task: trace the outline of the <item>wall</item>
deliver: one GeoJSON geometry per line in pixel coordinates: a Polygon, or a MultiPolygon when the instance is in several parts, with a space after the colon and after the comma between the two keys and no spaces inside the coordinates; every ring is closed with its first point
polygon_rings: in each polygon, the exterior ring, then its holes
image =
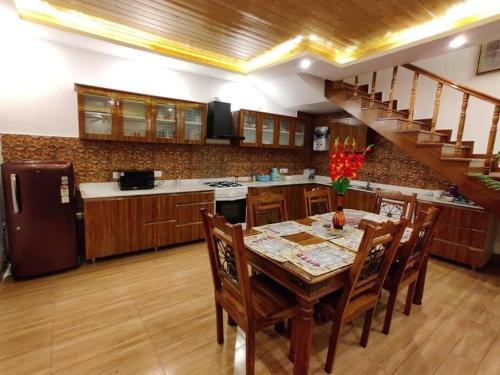
{"type": "MultiPolygon", "coordinates": [[[[476,75],[476,68],[479,50],[478,46],[463,49],[427,59],[413,62],[413,64],[467,86],[500,98],[500,71],[476,75]]],[[[475,140],[474,153],[485,153],[494,109],[493,105],[471,97],[469,101],[463,140],[475,140]]],[[[443,90],[437,125],[437,129],[454,129],[453,138],[455,140],[462,98],[461,92],[445,86],[443,90]]],[[[428,78],[421,76],[419,78],[415,109],[415,119],[432,117],[434,99],[435,95],[436,83],[428,78]]],[[[398,109],[408,108],[412,82],[413,72],[400,67],[398,73],[396,84],[396,97],[398,101],[398,109]]],[[[392,74],[392,68],[377,72],[376,89],[385,91],[383,100],[388,100],[389,91],[392,74]]],[[[360,84],[367,84],[371,82],[371,73],[359,76],[360,84]]],[[[495,147],[496,152],[500,150],[500,136],[497,136],[495,147]]],[[[347,82],[353,83],[353,78],[348,78],[347,82]]]]}
{"type": "Polygon", "coordinates": [[[302,174],[303,169],[311,166],[310,147],[300,152],[294,150],[245,148],[225,145],[177,145],[119,142],[92,141],[66,137],[52,137],[9,134],[1,137],[3,160],[31,160],[56,159],[73,161],[77,182],[89,182],[112,181],[112,171],[128,169],[147,169],[162,170],[165,179],[173,179],[178,177],[187,178],[221,177],[234,176],[250,176],[259,171],[268,171],[273,167],[286,167],[294,174],[302,174]]]}
{"type": "MultiPolygon", "coordinates": [[[[405,152],[381,136],[362,125],[369,136],[360,137],[357,141],[368,138],[366,143],[375,145],[374,149],[366,155],[366,160],[360,171],[359,180],[389,184],[393,185],[432,189],[447,189],[450,184],[447,180],[417,160],[413,158],[405,152]]],[[[332,142],[336,133],[334,128],[336,124],[336,119],[346,117],[341,113],[333,113],[331,114],[316,115],[312,117],[313,126],[330,126],[332,138],[332,142]]],[[[311,163],[319,175],[329,175],[328,168],[329,161],[328,152],[313,152],[311,156],[311,163]]]]}

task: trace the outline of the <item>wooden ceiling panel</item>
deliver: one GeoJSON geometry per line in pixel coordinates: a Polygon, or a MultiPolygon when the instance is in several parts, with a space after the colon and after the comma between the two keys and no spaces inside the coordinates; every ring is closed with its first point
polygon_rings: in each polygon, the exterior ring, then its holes
{"type": "MultiPolygon", "coordinates": [[[[246,71],[243,66],[279,46],[300,36],[311,41],[313,35],[318,46],[302,46],[307,50],[317,52],[322,48],[321,55],[340,63],[392,48],[408,42],[398,40],[394,42],[389,36],[441,17],[453,6],[464,2],[457,0],[317,0],[301,2],[294,0],[125,0],[48,0],[48,4],[67,10],[73,10],[162,38],[161,47],[150,47],[168,54],[169,49],[161,48],[171,41],[178,52],[179,45],[185,46],[187,59],[204,51],[218,61],[231,60],[232,66],[242,66],[241,71],[246,71]]],[[[112,39],[119,40],[111,27],[112,39]]],[[[129,32],[128,38],[133,40],[133,33],[129,32]]],[[[173,55],[183,57],[182,51],[173,55]]],[[[106,38],[106,32],[101,32],[100,36],[106,38]]],[[[60,25],[68,29],[68,23],[60,25]]],[[[149,41],[142,44],[148,48],[149,41]]],[[[25,0],[13,0],[20,3],[25,0]]]]}

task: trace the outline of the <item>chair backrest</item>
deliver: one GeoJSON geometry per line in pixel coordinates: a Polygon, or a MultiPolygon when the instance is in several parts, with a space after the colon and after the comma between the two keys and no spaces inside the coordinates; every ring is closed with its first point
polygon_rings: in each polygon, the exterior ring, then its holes
{"type": "Polygon", "coordinates": [[[424,211],[420,211],[418,214],[410,237],[404,246],[395,271],[395,277],[398,282],[401,279],[406,269],[411,268],[418,273],[423,262],[428,255],[429,247],[432,241],[436,223],[440,213],[441,209],[437,207],[433,206],[424,211]],[[407,266],[411,263],[410,267],[407,266]]]}
{"type": "Polygon", "coordinates": [[[258,195],[247,195],[247,205],[248,213],[247,228],[289,220],[288,219],[286,204],[284,193],[279,193],[265,192],[258,195]]]}
{"type": "Polygon", "coordinates": [[[319,214],[327,213],[332,211],[332,205],[331,201],[330,188],[314,188],[316,189],[308,190],[304,189],[305,205],[306,216],[311,216],[319,214]]]}
{"type": "MultiPolygon", "coordinates": [[[[231,297],[223,299],[227,305],[223,307],[229,312],[243,312],[247,321],[253,320],[253,308],[251,294],[251,288],[244,242],[242,227],[240,224],[234,225],[228,224],[223,216],[210,214],[204,207],[200,211],[203,220],[214,286],[216,291],[231,297]]],[[[232,317],[236,319],[237,315],[232,317]]]]}
{"type": "Polygon", "coordinates": [[[398,250],[400,243],[407,221],[405,218],[398,222],[389,221],[375,225],[370,223],[366,224],[366,228],[357,253],[345,284],[339,304],[339,308],[345,308],[351,299],[359,296],[363,294],[369,294],[377,299],[390,267],[398,250]]]}
{"type": "Polygon", "coordinates": [[[374,212],[380,215],[396,219],[404,218],[410,221],[412,220],[416,204],[417,195],[415,192],[411,195],[406,195],[399,192],[383,192],[378,189],[376,191],[376,195],[374,212]]]}

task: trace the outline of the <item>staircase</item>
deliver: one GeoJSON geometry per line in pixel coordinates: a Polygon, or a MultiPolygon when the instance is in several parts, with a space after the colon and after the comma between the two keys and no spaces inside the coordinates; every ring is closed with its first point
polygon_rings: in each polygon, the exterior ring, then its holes
{"type": "Polygon", "coordinates": [[[355,117],[421,162],[440,174],[459,187],[459,192],[500,218],[500,190],[496,190],[486,184],[479,176],[487,176],[498,181],[500,175],[497,161],[493,152],[500,112],[500,99],[494,97],[456,83],[412,64],[407,64],[393,68],[387,101],[381,101],[384,93],[376,89],[377,72],[372,73],[371,83],[367,85],[358,85],[358,76],[354,77],[354,85],[341,81],[325,81],[325,97],[355,117]],[[486,154],[474,154],[474,142],[462,140],[463,136],[468,103],[471,96],[494,105],[486,154]],[[455,140],[451,141],[453,130],[437,128],[437,122],[443,86],[447,86],[462,93],[462,100],[458,125],[455,140]],[[416,97],[418,93],[418,80],[422,75],[436,82],[436,87],[432,118],[414,119],[416,97]],[[399,69],[409,69],[413,75],[408,109],[398,109],[395,86],[399,69]]]}

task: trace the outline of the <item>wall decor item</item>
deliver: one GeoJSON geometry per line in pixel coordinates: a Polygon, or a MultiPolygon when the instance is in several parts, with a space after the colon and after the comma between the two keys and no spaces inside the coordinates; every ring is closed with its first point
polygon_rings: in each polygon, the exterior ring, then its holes
{"type": "Polygon", "coordinates": [[[500,40],[496,40],[488,43],[482,44],[480,47],[478,62],[477,67],[477,74],[487,73],[500,70],[500,40]]]}
{"type": "Polygon", "coordinates": [[[325,151],[329,150],[330,136],[330,130],[328,126],[318,126],[314,128],[313,137],[313,150],[316,151],[325,151]]]}

